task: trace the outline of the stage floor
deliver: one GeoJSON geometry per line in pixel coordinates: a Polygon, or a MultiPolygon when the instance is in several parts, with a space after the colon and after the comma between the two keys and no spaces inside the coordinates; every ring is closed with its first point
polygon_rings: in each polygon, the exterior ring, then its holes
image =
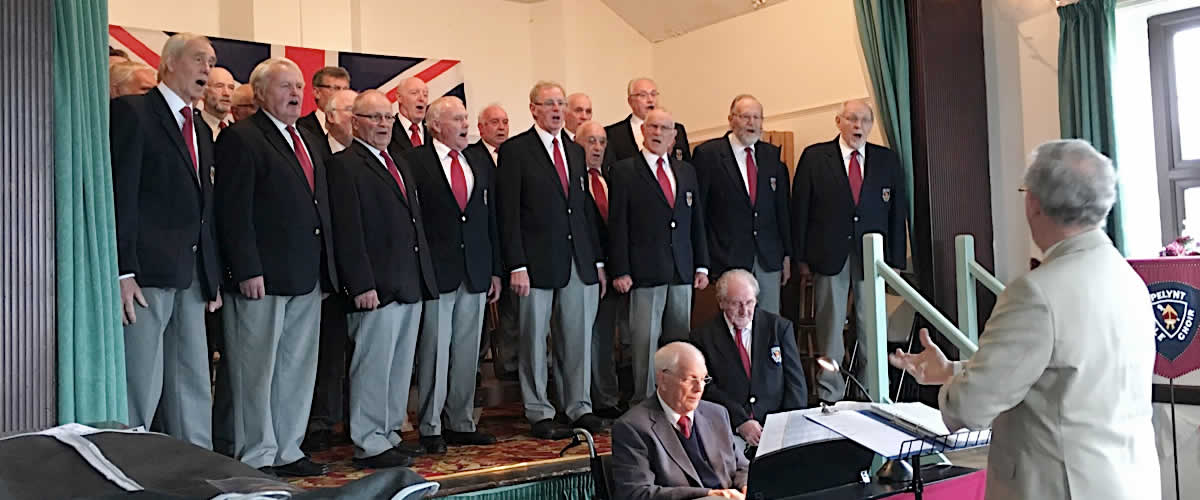
{"type": "MultiPolygon", "coordinates": [[[[520,402],[484,409],[478,428],[497,436],[497,444],[486,446],[450,446],[444,455],[418,457],[411,468],[428,479],[443,483],[439,495],[460,493],[537,480],[564,474],[587,471],[589,467],[587,445],[581,445],[571,449],[560,459],[559,453],[571,440],[540,440],[529,435],[530,427],[523,415],[520,402]]],[[[289,480],[291,484],[305,488],[337,487],[370,474],[373,469],[358,469],[352,463],[353,445],[342,445],[311,455],[314,461],[330,464],[330,472],[325,476],[289,480]]],[[[612,447],[609,433],[594,436],[598,453],[608,453],[612,447]]],[[[405,440],[418,440],[417,432],[408,432],[403,435],[405,440]]]]}

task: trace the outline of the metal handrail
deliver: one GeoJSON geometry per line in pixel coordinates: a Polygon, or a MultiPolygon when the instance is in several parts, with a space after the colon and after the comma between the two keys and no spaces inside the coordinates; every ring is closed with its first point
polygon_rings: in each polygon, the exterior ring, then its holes
{"type": "MultiPolygon", "coordinates": [[[[889,386],[886,355],[887,335],[885,292],[885,283],[890,286],[921,315],[928,320],[959,349],[960,356],[969,357],[977,351],[977,335],[973,338],[965,334],[906,282],[884,260],[882,234],[872,233],[863,236],[864,295],[867,309],[864,329],[866,340],[867,388],[869,392],[868,397],[875,402],[889,402],[886,392],[889,386]]],[[[966,288],[960,283],[958,288],[960,297],[965,293],[974,296],[974,287],[966,288]]],[[[960,321],[964,318],[960,306],[960,321]]]]}

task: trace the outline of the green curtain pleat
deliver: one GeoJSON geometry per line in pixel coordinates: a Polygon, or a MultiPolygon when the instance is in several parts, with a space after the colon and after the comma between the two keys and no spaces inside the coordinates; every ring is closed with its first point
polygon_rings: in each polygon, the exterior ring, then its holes
{"type": "Polygon", "coordinates": [[[914,211],[911,109],[909,54],[907,39],[907,19],[904,0],[854,0],[855,10],[860,38],[875,96],[879,124],[890,146],[900,156],[905,176],[910,228],[914,211]]]}
{"type": "Polygon", "coordinates": [[[444,497],[448,500],[589,500],[594,497],[594,485],[590,473],[577,473],[547,480],[504,487],[444,497]]]}
{"type": "Polygon", "coordinates": [[[55,189],[57,273],[58,413],[60,423],[127,422],[127,409],[123,339],[119,311],[113,194],[108,139],[109,124],[107,58],[107,0],[59,0],[54,2],[55,25],[53,63],[54,85],[55,189]]]}
{"type": "MultiPolygon", "coordinates": [[[[1115,0],[1081,0],[1079,3],[1057,8],[1060,21],[1060,36],[1058,60],[1058,80],[1060,127],[1062,137],[1088,140],[1097,150],[1116,161],[1112,72],[1115,50],[1115,0]]],[[[1119,250],[1123,251],[1124,245],[1119,200],[1113,207],[1107,219],[1106,231],[1119,250]]]]}

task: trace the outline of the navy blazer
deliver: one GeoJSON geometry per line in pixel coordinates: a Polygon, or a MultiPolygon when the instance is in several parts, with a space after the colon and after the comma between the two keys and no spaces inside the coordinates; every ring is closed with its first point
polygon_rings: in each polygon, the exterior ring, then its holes
{"type": "Polygon", "coordinates": [[[783,258],[791,255],[791,236],[789,199],[790,183],[788,171],[781,161],[778,147],[759,140],[753,148],[756,168],[756,201],[752,204],[727,134],[697,146],[693,158],[700,184],[701,197],[704,203],[712,276],[719,276],[725,271],[732,268],[751,270],[756,262],[765,271],[774,272],[782,270],[783,258]]]}
{"type": "Polygon", "coordinates": [[[139,286],[182,289],[189,287],[198,271],[203,296],[210,300],[215,300],[221,276],[221,265],[213,221],[213,189],[209,174],[214,158],[211,130],[197,112],[193,120],[199,169],[193,164],[176,121],[177,112],[168,109],[165,97],[156,87],[146,94],[116,98],[110,102],[110,140],[119,274],[134,274],[139,286]]]}
{"type": "Polygon", "coordinates": [[[392,302],[411,303],[436,298],[436,280],[422,220],[420,188],[404,159],[393,158],[405,184],[406,195],[402,192],[382,162],[360,142],[355,141],[350,147],[334,155],[330,176],[331,196],[334,202],[333,214],[336,227],[335,240],[339,257],[338,265],[343,281],[342,293],[351,298],[372,289],[376,290],[381,307],[392,302]]]}
{"type": "Polygon", "coordinates": [[[222,254],[227,265],[226,280],[232,291],[236,291],[240,282],[262,275],[267,295],[295,296],[310,293],[319,283],[322,291],[337,291],[337,284],[325,162],[319,146],[326,138],[314,135],[304,128],[297,128],[313,166],[314,186],[310,187],[295,152],[263,109],[245,120],[236,122],[221,133],[216,144],[216,209],[222,254]]]}
{"type": "MultiPolygon", "coordinates": [[[[637,155],[642,148],[643,144],[636,144],[631,122],[632,113],[624,119],[605,127],[608,144],[605,154],[605,166],[610,167],[617,162],[637,155]]],[[[686,129],[683,125],[677,122],[675,126],[676,132],[675,143],[668,155],[669,159],[676,160],[692,161],[692,154],[688,140],[686,129]]]]}
{"type": "Polygon", "coordinates": [[[570,276],[570,265],[574,265],[582,282],[589,285],[598,283],[597,262],[603,262],[603,253],[596,228],[594,204],[589,191],[583,148],[567,140],[565,132],[561,134],[560,143],[567,168],[568,194],[564,191],[554,165],[535,129],[530,129],[505,141],[499,149],[496,185],[499,197],[498,214],[503,259],[506,273],[522,267],[527,267],[531,288],[554,289],[566,286],[570,276]]]}
{"type": "MultiPolygon", "coordinates": [[[[896,270],[906,268],[907,225],[907,200],[904,175],[898,155],[886,147],[867,143],[864,176],[859,202],[856,206],[850,191],[848,178],[837,137],[832,141],[810,145],[804,150],[796,168],[791,202],[792,212],[793,262],[807,263],[813,272],[830,276],[839,274],[854,247],[854,255],[861,255],[863,234],[878,233],[883,234],[885,262],[896,270]]],[[[861,259],[850,264],[861,268],[861,259]]]]}
{"type": "Polygon", "coordinates": [[[789,320],[761,309],[756,309],[751,330],[751,377],[747,379],[736,344],[722,312],[709,322],[692,331],[691,340],[702,352],[713,381],[705,387],[704,399],[720,404],[728,410],[731,427],[735,429],[751,418],[765,424],[766,414],[803,408],[807,406],[807,387],[798,352],[792,324],[789,320]]]}
{"type": "Polygon", "coordinates": [[[694,167],[682,160],[668,160],[675,177],[675,201],[672,209],[644,157],[640,152],[634,156],[618,162],[613,166],[607,179],[609,187],[609,211],[608,230],[609,258],[606,271],[612,277],[631,276],[634,288],[692,283],[697,268],[708,267],[709,258],[706,240],[704,211],[694,167]]]}
{"type": "Polygon", "coordinates": [[[503,272],[500,260],[498,231],[495,212],[494,168],[486,151],[468,148],[461,153],[474,177],[473,189],[469,192],[466,210],[460,209],[431,140],[428,145],[408,150],[404,158],[411,167],[416,184],[422,195],[423,220],[440,293],[454,292],[465,281],[469,293],[488,292],[492,276],[501,276],[503,272]]]}

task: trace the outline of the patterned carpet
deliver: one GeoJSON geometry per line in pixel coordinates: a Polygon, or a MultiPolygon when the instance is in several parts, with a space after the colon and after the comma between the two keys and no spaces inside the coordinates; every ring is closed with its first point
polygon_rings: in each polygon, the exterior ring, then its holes
{"type": "MultiPolygon", "coordinates": [[[[479,428],[496,436],[499,442],[489,446],[450,446],[446,454],[434,457],[424,456],[416,459],[412,467],[416,472],[429,479],[453,473],[479,471],[513,464],[558,458],[559,452],[570,440],[553,441],[536,439],[529,435],[530,427],[523,415],[521,405],[517,403],[499,407],[484,409],[479,428]]],[[[291,484],[308,489],[332,487],[337,487],[370,474],[373,469],[358,469],[352,463],[353,445],[343,445],[313,455],[313,461],[330,464],[330,473],[324,476],[288,480],[291,484]]],[[[594,437],[599,453],[611,451],[611,437],[606,433],[594,437]]],[[[569,451],[567,455],[587,455],[587,445],[581,445],[569,451]]],[[[403,439],[416,441],[419,437],[416,432],[404,433],[403,439]]]]}

